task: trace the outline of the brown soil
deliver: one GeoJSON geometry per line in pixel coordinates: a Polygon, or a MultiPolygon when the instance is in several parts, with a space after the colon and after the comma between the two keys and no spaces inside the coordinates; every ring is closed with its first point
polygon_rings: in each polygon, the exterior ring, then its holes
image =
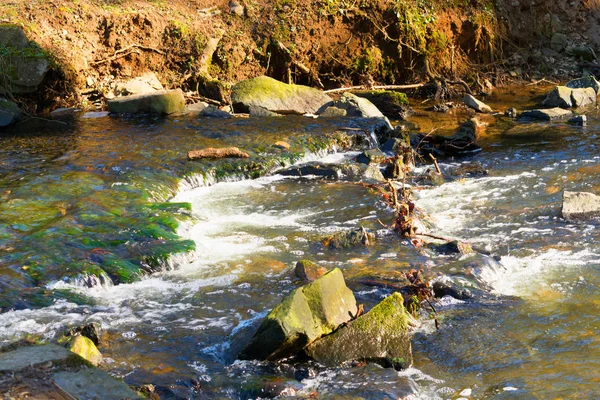
{"type": "Polygon", "coordinates": [[[166,87],[180,87],[187,91],[197,90],[202,70],[226,84],[263,74],[282,80],[328,88],[373,81],[384,84],[419,83],[428,77],[462,78],[477,90],[484,89],[487,80],[500,85],[505,72],[513,72],[513,78],[522,79],[575,73],[569,69],[556,69],[556,56],[551,60],[540,52],[554,32],[567,32],[574,43],[600,45],[600,0],[563,2],[546,0],[418,0],[412,2],[377,0],[241,0],[246,12],[241,16],[230,13],[229,0],[76,0],[56,1],[4,0],[0,6],[0,22],[22,25],[30,38],[55,55],[56,64],[46,79],[44,95],[37,93],[28,98],[38,103],[38,113],[60,107],[76,105],[101,109],[114,80],[132,78],[148,71],[154,71],[166,87]],[[210,39],[219,39],[216,51],[205,60],[203,53],[210,39]]]}

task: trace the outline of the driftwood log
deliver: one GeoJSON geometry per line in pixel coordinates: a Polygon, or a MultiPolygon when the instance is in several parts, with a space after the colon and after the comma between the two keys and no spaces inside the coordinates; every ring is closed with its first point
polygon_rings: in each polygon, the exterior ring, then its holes
{"type": "Polygon", "coordinates": [[[206,158],[247,158],[250,156],[236,147],[230,147],[226,148],[205,148],[207,149],[188,151],[188,160],[194,160],[206,158]]]}

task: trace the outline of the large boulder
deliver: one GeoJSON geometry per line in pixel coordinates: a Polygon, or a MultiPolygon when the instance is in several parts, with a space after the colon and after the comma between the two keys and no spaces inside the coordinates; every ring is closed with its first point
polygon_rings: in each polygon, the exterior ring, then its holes
{"type": "Polygon", "coordinates": [[[144,94],[119,97],[108,102],[108,108],[113,113],[148,113],[169,114],[185,111],[185,100],[181,89],[167,90],[144,94]]]}
{"type": "Polygon", "coordinates": [[[357,312],[356,301],[352,292],[346,285],[341,270],[336,268],[313,282],[298,288],[284,298],[282,302],[271,311],[263,321],[248,345],[238,357],[242,359],[276,360],[294,355],[315,340],[334,331],[341,325],[349,321],[357,312]]]}
{"type": "Polygon", "coordinates": [[[18,120],[20,116],[20,110],[18,106],[14,102],[4,99],[0,99],[0,127],[8,126],[18,120]]]}
{"type": "Polygon", "coordinates": [[[47,55],[37,44],[28,40],[21,27],[10,25],[4,25],[0,24],[0,45],[3,49],[0,55],[0,64],[3,65],[3,73],[5,76],[2,83],[7,87],[0,86],[0,93],[29,93],[34,92],[43,80],[49,67],[49,63],[47,55]]]}
{"type": "Polygon", "coordinates": [[[576,79],[570,80],[572,81],[567,82],[565,86],[572,89],[583,88],[592,88],[595,90],[596,94],[600,93],[600,82],[596,79],[594,75],[588,75],[588,76],[576,79]]]}
{"type": "Polygon", "coordinates": [[[378,125],[389,129],[394,129],[388,119],[372,102],[365,98],[359,97],[349,92],[346,92],[336,101],[321,108],[319,113],[324,112],[331,107],[341,110],[346,110],[346,117],[372,118],[380,120],[382,124],[378,125]]]}
{"type": "Polygon", "coordinates": [[[261,76],[237,83],[232,89],[231,99],[235,112],[249,112],[250,106],[256,106],[261,107],[267,110],[281,114],[300,114],[315,113],[324,105],[331,102],[331,98],[319,90],[302,85],[286,84],[269,77],[261,76]]]}
{"type": "Polygon", "coordinates": [[[573,116],[573,114],[571,111],[563,109],[559,107],[548,109],[540,109],[528,110],[521,113],[520,119],[528,120],[549,121],[565,120],[573,116]]]}
{"type": "Polygon", "coordinates": [[[562,215],[564,219],[570,221],[583,220],[593,218],[600,217],[600,196],[586,192],[573,192],[565,191],[563,195],[562,215]]]}
{"type": "Polygon", "coordinates": [[[322,338],[309,345],[306,350],[308,355],[318,362],[330,367],[336,367],[345,362],[358,361],[376,362],[386,367],[393,367],[397,369],[404,369],[412,366],[412,353],[409,335],[409,322],[410,318],[404,306],[404,300],[401,294],[394,293],[375,306],[367,313],[352,321],[332,334],[322,338]]]}
{"type": "Polygon", "coordinates": [[[597,94],[594,88],[590,87],[580,88],[572,88],[565,86],[556,86],[546,97],[541,104],[550,107],[559,107],[563,108],[582,107],[589,105],[596,104],[596,98],[597,94]]]}

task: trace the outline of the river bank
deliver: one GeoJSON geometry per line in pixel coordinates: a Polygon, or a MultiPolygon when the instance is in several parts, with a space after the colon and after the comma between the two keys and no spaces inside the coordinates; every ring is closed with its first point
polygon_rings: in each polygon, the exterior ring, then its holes
{"type": "MultiPolygon", "coordinates": [[[[1,6],[3,27],[18,26],[35,45],[32,49],[14,51],[10,38],[3,42],[2,63],[9,64],[18,57],[46,59],[38,83],[25,82],[12,73],[28,69],[19,68],[1,77],[2,85],[28,115],[46,116],[58,108],[72,107],[90,110],[104,110],[108,100],[127,91],[123,83],[150,71],[156,74],[159,84],[167,89],[182,88],[190,103],[204,97],[222,105],[228,104],[229,87],[247,78],[265,75],[284,81],[328,89],[355,85],[441,83],[463,80],[475,94],[512,82],[545,79],[557,81],[581,75],[582,69],[593,70],[595,55],[588,57],[598,43],[594,5],[583,2],[565,4],[547,1],[503,1],[448,2],[429,0],[414,3],[369,1],[358,4],[341,1],[250,2],[246,4],[200,1],[145,2],[76,0],[59,4],[15,1],[4,2],[1,6]],[[580,31],[581,20],[590,24],[587,31],[580,31]],[[33,84],[25,91],[17,90],[25,84],[33,84]]],[[[455,88],[450,85],[438,95],[449,96],[455,88]]]]}

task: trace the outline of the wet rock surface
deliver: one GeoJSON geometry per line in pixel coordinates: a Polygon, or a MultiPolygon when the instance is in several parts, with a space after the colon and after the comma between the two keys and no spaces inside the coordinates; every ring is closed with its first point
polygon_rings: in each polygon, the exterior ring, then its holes
{"type": "Polygon", "coordinates": [[[563,218],[568,221],[574,221],[583,220],[600,217],[600,196],[587,192],[575,192],[565,191],[563,195],[562,214],[563,218]]]}
{"type": "Polygon", "coordinates": [[[352,292],[346,285],[341,270],[336,268],[313,282],[292,291],[279,305],[275,307],[263,321],[248,345],[240,355],[240,359],[276,360],[294,355],[318,338],[332,332],[343,323],[348,322],[357,311],[356,301],[352,292]]]}
{"type": "Polygon", "coordinates": [[[563,109],[559,107],[547,109],[541,109],[527,110],[522,112],[519,119],[524,120],[553,121],[565,120],[571,117],[573,114],[571,111],[563,109]]]}
{"type": "Polygon", "coordinates": [[[355,361],[362,362],[374,362],[386,367],[393,367],[397,369],[405,369],[412,365],[412,355],[410,339],[408,333],[409,328],[407,312],[404,307],[404,298],[398,293],[394,293],[382,301],[365,314],[350,322],[332,334],[318,340],[307,347],[306,353],[318,362],[330,367],[335,367],[347,362],[355,361]]]}
{"type": "Polygon", "coordinates": [[[310,87],[299,85],[289,85],[266,76],[262,76],[240,82],[233,86],[231,96],[231,101],[236,112],[248,112],[251,106],[257,106],[279,114],[298,114],[315,113],[323,106],[331,101],[331,98],[319,90],[310,87]]]}
{"type": "Polygon", "coordinates": [[[157,91],[145,94],[125,96],[108,101],[108,107],[111,112],[119,114],[124,113],[142,113],[171,114],[185,111],[185,99],[180,88],[175,90],[157,91]]]}

